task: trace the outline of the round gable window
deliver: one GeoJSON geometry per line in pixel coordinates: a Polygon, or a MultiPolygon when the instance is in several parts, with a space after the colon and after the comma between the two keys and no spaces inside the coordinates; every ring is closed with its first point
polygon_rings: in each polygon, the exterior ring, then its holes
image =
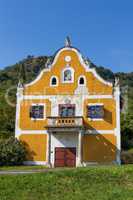
{"type": "Polygon", "coordinates": [[[70,62],[71,61],[71,57],[70,56],[66,56],[65,59],[66,62],[70,62]]]}

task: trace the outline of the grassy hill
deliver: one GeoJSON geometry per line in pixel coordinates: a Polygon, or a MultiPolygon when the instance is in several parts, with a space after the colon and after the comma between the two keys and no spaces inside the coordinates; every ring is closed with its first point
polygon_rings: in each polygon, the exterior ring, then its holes
{"type": "MultiPolygon", "coordinates": [[[[48,59],[52,60],[53,58],[54,57],[43,56],[37,57],[31,56],[27,56],[27,58],[15,64],[16,65],[9,66],[2,70],[0,70],[0,126],[0,137],[5,138],[14,135],[15,115],[15,106],[13,107],[9,106],[6,101],[9,101],[15,105],[16,97],[16,89],[19,79],[20,79],[27,83],[34,79],[45,66],[46,63],[48,59]],[[9,99],[5,98],[7,93],[8,92],[9,99]]],[[[122,113],[122,132],[124,140],[125,141],[128,137],[128,141],[125,145],[124,143],[124,148],[133,147],[133,72],[131,73],[114,73],[110,70],[106,68],[99,66],[99,67],[94,64],[89,60],[87,61],[90,63],[90,67],[95,67],[98,73],[105,79],[109,81],[114,81],[114,77],[116,76],[120,78],[120,83],[122,88],[126,88],[127,92],[126,96],[128,97],[128,110],[126,114],[126,118],[122,113]]]]}
{"type": "Polygon", "coordinates": [[[3,200],[9,199],[12,200],[44,200],[116,200],[114,199],[121,200],[133,200],[133,167],[129,165],[120,167],[113,166],[108,167],[93,167],[72,169],[54,170],[53,171],[40,173],[23,175],[22,174],[16,175],[0,175],[0,199],[3,200]]]}

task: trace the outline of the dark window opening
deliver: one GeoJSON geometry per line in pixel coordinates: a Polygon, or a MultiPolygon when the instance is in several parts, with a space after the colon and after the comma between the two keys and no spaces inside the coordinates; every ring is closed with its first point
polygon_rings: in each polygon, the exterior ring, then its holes
{"type": "Polygon", "coordinates": [[[42,105],[33,105],[35,106],[31,106],[30,109],[30,118],[39,119],[43,119],[44,117],[44,106],[42,105]]]}
{"type": "Polygon", "coordinates": [[[60,104],[59,107],[59,116],[62,117],[74,117],[75,115],[75,105],[73,104],[60,104]]]}
{"type": "Polygon", "coordinates": [[[81,77],[79,81],[80,86],[81,85],[84,85],[84,81],[85,82],[83,77],[81,77]]]}
{"type": "Polygon", "coordinates": [[[58,84],[57,83],[56,77],[53,77],[52,80],[51,84],[54,85],[58,84]]]}
{"type": "Polygon", "coordinates": [[[91,118],[92,119],[103,119],[104,115],[104,109],[103,105],[95,105],[91,106],[88,106],[87,109],[87,117],[91,118]]]}

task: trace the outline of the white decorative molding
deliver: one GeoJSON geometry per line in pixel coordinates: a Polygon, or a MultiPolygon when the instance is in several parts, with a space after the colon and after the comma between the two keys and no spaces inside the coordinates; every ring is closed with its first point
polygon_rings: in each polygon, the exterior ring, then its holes
{"type": "Polygon", "coordinates": [[[82,162],[81,164],[82,160],[82,132],[84,131],[80,130],[78,134],[78,146],[77,155],[77,159],[76,166],[80,166],[78,167],[82,166],[82,162]]]}
{"type": "Polygon", "coordinates": [[[71,60],[71,56],[65,56],[65,60],[66,62],[70,62],[71,60]]]}
{"type": "Polygon", "coordinates": [[[115,136],[115,130],[113,129],[111,130],[87,130],[86,129],[85,134],[114,134],[115,136]]]}
{"type": "Polygon", "coordinates": [[[52,166],[53,167],[54,167],[55,159],[55,148],[58,147],[76,147],[76,166],[78,166],[79,162],[80,151],[79,153],[78,148],[78,143],[80,138],[79,137],[79,133],[74,133],[74,132],[69,134],[67,133],[61,133],[53,134],[51,131],[50,140],[49,152],[50,154],[50,162],[52,166]]]}
{"type": "Polygon", "coordinates": [[[21,132],[21,134],[36,134],[34,135],[39,134],[48,134],[47,130],[20,130],[21,132]]]}
{"type": "Polygon", "coordinates": [[[103,106],[105,104],[101,103],[88,103],[89,106],[96,106],[94,105],[98,106],[96,105],[100,106],[103,106]]]}
{"type": "Polygon", "coordinates": [[[115,133],[117,137],[117,150],[116,161],[120,166],[121,162],[121,157],[120,159],[121,155],[120,157],[121,151],[121,138],[120,123],[120,89],[118,84],[115,88],[114,96],[116,101],[116,127],[115,131],[116,129],[115,133]]]}
{"type": "Polygon", "coordinates": [[[35,79],[36,80],[31,81],[31,82],[24,85],[24,87],[27,87],[32,85],[39,81],[42,77],[45,72],[50,72],[50,68],[47,68],[43,69],[40,73],[35,79]]]}
{"type": "Polygon", "coordinates": [[[98,165],[98,162],[86,162],[88,161],[82,163],[83,168],[84,167],[86,167],[90,165],[98,165]]]}
{"type": "Polygon", "coordinates": [[[104,121],[104,119],[102,118],[89,118],[88,116],[88,120],[91,121],[104,121]]]}
{"type": "Polygon", "coordinates": [[[17,99],[16,108],[16,112],[15,127],[15,137],[18,138],[19,138],[19,136],[21,132],[20,128],[19,127],[20,113],[20,104],[23,98],[23,87],[18,87],[17,90],[17,95],[16,93],[17,99]]]}
{"type": "MultiPolygon", "coordinates": [[[[45,99],[51,99],[49,100],[55,99],[55,97],[59,98],[58,97],[62,98],[63,96],[63,98],[67,96],[69,96],[71,98],[76,97],[76,96],[81,98],[80,94],[69,95],[68,94],[64,95],[23,95],[23,99],[25,100],[40,99],[38,100],[45,99]]],[[[90,95],[86,94],[88,95],[84,95],[81,97],[85,100],[86,99],[112,99],[114,98],[113,95],[90,95]]]]}
{"type": "Polygon", "coordinates": [[[102,95],[88,95],[87,98],[90,99],[113,99],[113,95],[104,95],[100,94],[102,95]]]}
{"type": "Polygon", "coordinates": [[[113,86],[113,84],[107,81],[106,81],[97,73],[95,68],[89,68],[88,72],[92,72],[95,77],[101,82],[106,85],[107,85],[111,87],[113,86]]]}

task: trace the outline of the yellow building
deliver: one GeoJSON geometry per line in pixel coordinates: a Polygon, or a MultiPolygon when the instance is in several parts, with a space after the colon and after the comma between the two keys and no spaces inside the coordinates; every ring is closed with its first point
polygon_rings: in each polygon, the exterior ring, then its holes
{"type": "Polygon", "coordinates": [[[35,80],[28,84],[23,85],[19,84],[17,91],[16,122],[16,131],[15,136],[24,142],[28,150],[27,160],[25,164],[49,165],[54,167],[65,166],[85,166],[89,164],[116,163],[120,164],[120,109],[119,100],[120,94],[118,81],[116,80],[114,85],[111,83],[104,80],[98,75],[94,68],[90,68],[89,64],[84,59],[78,49],[72,47],[69,40],[66,40],[65,47],[57,51],[52,61],[49,60],[44,68],[35,80]]]}

